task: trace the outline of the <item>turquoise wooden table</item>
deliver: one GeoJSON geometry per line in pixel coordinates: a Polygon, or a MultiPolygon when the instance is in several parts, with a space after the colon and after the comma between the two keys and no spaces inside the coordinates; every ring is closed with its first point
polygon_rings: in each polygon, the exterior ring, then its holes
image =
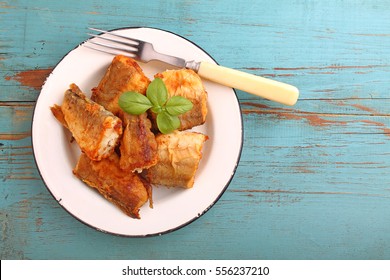
{"type": "Polygon", "coordinates": [[[205,1],[199,0],[177,1],[78,1],[6,0],[0,2],[0,209],[0,259],[390,259],[390,1],[256,1],[205,1]],[[34,161],[31,144],[31,122],[34,106],[44,81],[53,68],[64,55],[87,38],[86,29],[90,26],[106,29],[134,26],[154,27],[174,32],[191,40],[203,48],[222,65],[295,85],[301,90],[300,101],[293,107],[283,106],[237,90],[243,117],[244,139],[241,159],[232,182],[217,204],[204,215],[186,227],[165,235],[147,238],[125,238],[99,232],[81,223],[66,212],[52,197],[41,179],[34,161]]]}

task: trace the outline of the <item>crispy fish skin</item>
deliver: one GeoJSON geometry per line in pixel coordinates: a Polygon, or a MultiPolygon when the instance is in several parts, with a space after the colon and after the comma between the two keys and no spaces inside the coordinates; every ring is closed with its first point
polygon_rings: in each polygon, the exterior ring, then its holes
{"type": "Polygon", "coordinates": [[[202,157],[202,150],[204,142],[208,139],[208,137],[200,133],[185,131],[176,131],[170,134],[161,134],[156,137],[156,140],[158,144],[158,154],[159,158],[158,163],[147,170],[147,178],[151,184],[162,185],[170,187],[178,187],[189,188],[193,187],[195,175],[200,161],[202,157]]]}
{"type": "Polygon", "coordinates": [[[104,76],[97,87],[92,90],[92,99],[106,108],[122,119],[123,123],[123,136],[120,146],[120,167],[124,170],[132,172],[148,168],[157,163],[157,145],[154,134],[151,131],[151,123],[146,113],[136,116],[125,113],[118,105],[118,100],[121,94],[127,91],[136,91],[142,94],[145,94],[150,81],[144,74],[137,62],[131,58],[121,55],[117,55],[113,59],[104,76]]]}
{"type": "MultiPolygon", "coordinates": [[[[193,108],[189,111],[179,116],[181,124],[179,130],[185,130],[202,124],[206,121],[207,111],[207,93],[204,87],[201,79],[197,73],[189,69],[180,69],[178,70],[169,70],[156,74],[154,78],[161,78],[166,86],[170,97],[175,96],[182,96],[190,100],[193,104],[193,108]]],[[[156,115],[152,114],[152,118],[155,119],[156,115]]]]}
{"type": "Polygon", "coordinates": [[[50,108],[52,113],[55,117],[65,128],[69,129],[67,124],[65,120],[65,117],[62,111],[61,106],[60,106],[56,104],[50,108]]]}
{"type": "Polygon", "coordinates": [[[50,109],[59,122],[69,129],[80,148],[87,156],[93,160],[100,160],[107,157],[114,152],[114,149],[117,144],[122,133],[122,121],[117,117],[100,105],[87,98],[75,84],[71,84],[69,89],[65,93],[62,105],[55,105],[50,109]]]}
{"type": "Polygon", "coordinates": [[[136,116],[137,115],[132,115],[122,112],[120,115],[124,125],[123,137],[119,148],[120,150],[120,168],[124,170],[141,172],[144,169],[146,169],[156,164],[158,159],[157,152],[157,143],[154,135],[151,131],[151,122],[147,117],[146,113],[136,116]]]}
{"type": "Polygon", "coordinates": [[[122,171],[119,166],[119,157],[114,153],[108,158],[98,161],[93,161],[83,154],[82,153],[77,164],[73,171],[74,174],[85,183],[91,187],[97,189],[99,193],[122,210],[126,214],[131,217],[139,219],[140,217],[139,211],[141,206],[142,206],[149,200],[151,201],[151,187],[149,183],[144,180],[137,174],[129,172],[127,173],[122,171]]]}
{"type": "Polygon", "coordinates": [[[101,80],[98,86],[92,89],[92,95],[91,99],[100,104],[116,115],[121,110],[118,104],[118,100],[121,94],[128,91],[134,91],[145,94],[150,81],[144,74],[137,62],[131,58],[121,55],[116,55],[113,59],[105,74],[101,80]]]}

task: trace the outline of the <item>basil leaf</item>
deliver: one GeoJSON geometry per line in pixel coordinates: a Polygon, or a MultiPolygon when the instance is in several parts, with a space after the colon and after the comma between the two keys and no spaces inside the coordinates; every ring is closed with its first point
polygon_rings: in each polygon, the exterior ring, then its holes
{"type": "Polygon", "coordinates": [[[177,116],[185,113],[193,108],[193,103],[189,100],[181,96],[172,96],[167,102],[165,107],[167,112],[171,115],[173,116],[177,116]]]}
{"type": "Polygon", "coordinates": [[[178,129],[180,125],[180,121],[178,117],[169,115],[167,112],[163,111],[157,115],[157,125],[159,129],[162,133],[167,134],[172,132],[176,129],[178,129]]]}
{"type": "Polygon", "coordinates": [[[153,107],[159,107],[163,106],[166,102],[168,98],[168,92],[166,87],[162,79],[160,78],[155,78],[149,85],[146,92],[146,95],[150,101],[153,105],[153,107]]]}
{"type": "Polygon", "coordinates": [[[153,106],[151,109],[152,112],[157,114],[163,111],[165,109],[163,107],[159,106],[153,106]]]}
{"type": "Polygon", "coordinates": [[[145,112],[150,108],[152,107],[152,104],[147,97],[139,93],[134,91],[129,91],[131,92],[126,92],[122,94],[119,98],[118,103],[122,110],[126,112],[127,113],[135,115],[139,115],[145,112]]]}

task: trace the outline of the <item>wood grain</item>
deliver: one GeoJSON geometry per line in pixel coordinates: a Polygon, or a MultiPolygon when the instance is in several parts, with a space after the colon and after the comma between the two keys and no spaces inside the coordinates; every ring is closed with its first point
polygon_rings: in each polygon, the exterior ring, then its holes
{"type": "Polygon", "coordinates": [[[389,221],[390,201],[390,33],[390,1],[334,1],[322,2],[300,1],[156,1],[130,2],[122,0],[107,3],[95,1],[22,1],[0,1],[1,28],[0,51],[0,221],[1,227],[0,258],[5,259],[343,259],[390,259],[389,221]],[[61,208],[46,188],[35,165],[31,143],[31,123],[35,102],[46,78],[64,55],[87,38],[86,26],[109,29],[127,26],[148,26],[169,30],[196,42],[222,65],[295,85],[301,90],[300,99],[295,107],[283,106],[237,91],[243,117],[244,142],[241,160],[230,186],[216,205],[202,217],[184,228],[164,236],[149,238],[123,238],[101,233],[84,225],[61,208]]]}

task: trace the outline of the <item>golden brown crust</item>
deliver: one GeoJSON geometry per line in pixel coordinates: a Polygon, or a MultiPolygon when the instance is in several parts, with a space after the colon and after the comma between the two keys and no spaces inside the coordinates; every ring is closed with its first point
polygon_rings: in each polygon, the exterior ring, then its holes
{"type": "Polygon", "coordinates": [[[118,105],[118,100],[121,94],[127,91],[136,91],[140,93],[145,94],[150,81],[144,74],[137,62],[130,58],[122,55],[117,55],[113,59],[104,76],[97,87],[92,90],[92,99],[106,108],[122,119],[123,125],[123,135],[120,146],[120,167],[124,170],[131,172],[136,171],[140,171],[153,165],[157,162],[157,146],[154,135],[151,131],[151,123],[146,113],[139,116],[136,116],[125,113],[118,105]]]}
{"type": "Polygon", "coordinates": [[[140,93],[145,94],[150,81],[144,74],[138,63],[131,58],[121,55],[116,55],[113,59],[104,76],[97,87],[92,89],[92,95],[91,99],[105,107],[108,110],[116,114],[121,110],[118,104],[118,100],[121,94],[128,91],[136,91],[140,93]]]}
{"type": "Polygon", "coordinates": [[[115,147],[119,140],[119,137],[122,133],[122,121],[117,117],[100,105],[87,98],[75,84],[71,84],[69,89],[65,93],[62,106],[55,105],[50,109],[59,122],[69,129],[80,148],[85,154],[93,160],[99,160],[108,156],[113,152],[115,147]]]}
{"type": "Polygon", "coordinates": [[[157,135],[156,140],[158,144],[158,154],[159,158],[158,163],[147,171],[147,177],[151,184],[163,185],[173,187],[178,187],[189,188],[193,187],[195,175],[200,161],[202,157],[202,150],[204,142],[209,138],[201,133],[182,131],[175,131],[174,133],[157,135]]]}
{"type": "Polygon", "coordinates": [[[136,218],[140,218],[139,211],[140,207],[146,203],[149,198],[151,201],[151,194],[150,185],[140,178],[138,174],[127,172],[123,172],[119,167],[119,159],[115,153],[108,158],[98,161],[93,161],[83,154],[81,155],[77,164],[73,172],[77,177],[91,187],[97,189],[105,198],[113,203],[120,208],[123,212],[132,217],[136,218]]]}
{"type": "MultiPolygon", "coordinates": [[[[182,69],[178,70],[168,70],[164,72],[156,74],[154,78],[161,78],[164,82],[167,88],[170,97],[175,96],[182,96],[190,100],[193,104],[193,108],[188,112],[179,116],[181,124],[179,130],[184,130],[189,129],[195,126],[203,124],[206,120],[207,112],[207,93],[204,88],[202,81],[198,74],[192,70],[188,69],[182,69]]],[[[155,115],[153,113],[151,118],[155,119],[155,115]]]]}
{"type": "Polygon", "coordinates": [[[64,127],[68,128],[68,126],[65,120],[65,118],[60,106],[56,104],[50,108],[52,113],[55,117],[64,127]]]}
{"type": "Polygon", "coordinates": [[[146,113],[136,116],[122,112],[120,115],[123,121],[124,127],[123,136],[120,147],[120,167],[123,169],[131,172],[136,171],[141,171],[150,167],[157,163],[157,145],[154,134],[151,131],[151,123],[146,113]]]}

